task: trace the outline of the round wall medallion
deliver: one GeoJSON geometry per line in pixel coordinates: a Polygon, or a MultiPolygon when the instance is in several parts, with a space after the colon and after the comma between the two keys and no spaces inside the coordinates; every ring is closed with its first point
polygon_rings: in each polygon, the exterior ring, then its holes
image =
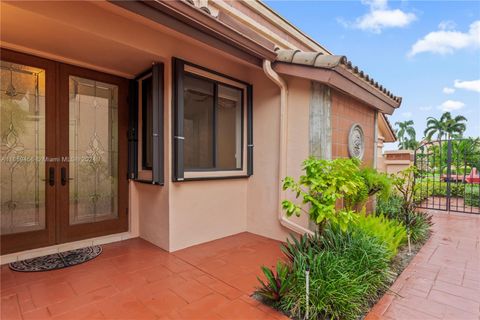
{"type": "Polygon", "coordinates": [[[365,150],[365,146],[364,135],[362,127],[358,124],[353,124],[351,128],[350,129],[348,139],[348,150],[350,157],[355,157],[361,160],[363,159],[364,154],[365,150]]]}

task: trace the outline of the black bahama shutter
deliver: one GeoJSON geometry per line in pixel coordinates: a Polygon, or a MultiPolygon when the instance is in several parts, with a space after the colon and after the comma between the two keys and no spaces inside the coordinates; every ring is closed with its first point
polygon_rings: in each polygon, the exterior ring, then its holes
{"type": "Polygon", "coordinates": [[[152,179],[152,183],[157,184],[164,184],[164,125],[163,127],[164,119],[164,65],[161,63],[156,63],[152,68],[152,92],[153,114],[153,121],[152,125],[153,129],[153,137],[152,141],[153,145],[152,179]]]}
{"type": "MultiPolygon", "coordinates": [[[[144,72],[135,79],[130,81],[129,96],[129,117],[128,140],[128,179],[135,180],[141,182],[162,185],[164,184],[164,63],[155,63],[151,69],[144,72]],[[139,163],[138,158],[139,134],[138,136],[139,120],[144,121],[149,120],[148,117],[143,116],[144,119],[139,119],[139,84],[142,78],[151,73],[152,80],[151,92],[152,106],[152,113],[151,117],[152,125],[152,136],[151,143],[152,155],[151,180],[139,178],[139,163]]],[[[147,147],[143,144],[143,148],[147,147]]],[[[145,153],[141,157],[145,157],[145,153]]],[[[143,124],[144,129],[146,124],[143,124]]]]}
{"type": "Polygon", "coordinates": [[[137,179],[138,161],[138,156],[137,158],[138,150],[138,133],[137,135],[138,127],[138,84],[136,80],[130,80],[129,85],[129,117],[128,140],[128,179],[137,179]]]}
{"type": "Polygon", "coordinates": [[[252,85],[248,85],[247,90],[247,175],[252,177],[253,173],[253,151],[254,147],[253,140],[253,89],[252,85]]]}
{"type": "Polygon", "coordinates": [[[173,63],[173,95],[174,99],[173,104],[173,150],[174,154],[173,159],[173,181],[184,181],[184,125],[183,121],[184,115],[184,87],[183,83],[184,75],[184,62],[181,60],[173,58],[172,65],[173,63]]]}

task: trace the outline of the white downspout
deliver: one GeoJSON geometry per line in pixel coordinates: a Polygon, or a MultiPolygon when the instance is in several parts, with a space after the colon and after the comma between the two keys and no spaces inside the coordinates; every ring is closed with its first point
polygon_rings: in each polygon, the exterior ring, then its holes
{"type": "Polygon", "coordinates": [[[263,68],[265,75],[277,85],[280,89],[280,135],[279,158],[278,181],[278,218],[282,226],[283,226],[297,233],[302,234],[306,233],[313,234],[312,231],[302,226],[291,221],[284,215],[281,201],[286,198],[286,193],[282,187],[283,183],[282,182],[287,173],[287,153],[288,131],[288,100],[287,102],[288,94],[288,88],[286,82],[272,69],[270,60],[263,60],[263,68]]]}

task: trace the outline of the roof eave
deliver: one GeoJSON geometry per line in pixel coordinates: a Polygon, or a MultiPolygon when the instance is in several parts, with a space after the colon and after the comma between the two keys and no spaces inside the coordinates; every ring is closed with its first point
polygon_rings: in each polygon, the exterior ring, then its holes
{"type": "Polygon", "coordinates": [[[374,87],[369,85],[362,80],[340,66],[329,68],[321,68],[304,65],[294,64],[282,62],[275,62],[273,67],[276,72],[283,74],[304,78],[323,83],[363,102],[373,108],[378,110],[383,113],[392,114],[395,109],[398,108],[401,102],[391,99],[378,90],[374,87]]]}
{"type": "Polygon", "coordinates": [[[397,137],[395,131],[392,126],[385,114],[381,113],[380,114],[380,120],[383,124],[384,125],[387,132],[385,133],[388,133],[384,135],[384,142],[395,142],[397,141],[397,137]]]}
{"type": "Polygon", "coordinates": [[[207,13],[193,6],[181,1],[148,1],[136,0],[134,1],[111,1],[111,3],[128,10],[169,28],[197,39],[255,65],[261,66],[263,59],[275,60],[276,56],[273,42],[268,47],[264,45],[265,41],[263,38],[262,44],[238,32],[230,26],[216,19],[207,13]]]}

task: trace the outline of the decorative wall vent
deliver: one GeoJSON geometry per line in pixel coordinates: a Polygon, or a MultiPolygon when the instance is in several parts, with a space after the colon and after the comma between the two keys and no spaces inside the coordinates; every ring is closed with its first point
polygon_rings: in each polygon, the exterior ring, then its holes
{"type": "Polygon", "coordinates": [[[351,157],[355,157],[361,160],[362,160],[364,155],[365,149],[365,144],[364,133],[362,127],[358,124],[353,124],[351,128],[350,129],[348,139],[348,148],[349,156],[351,157]]]}

